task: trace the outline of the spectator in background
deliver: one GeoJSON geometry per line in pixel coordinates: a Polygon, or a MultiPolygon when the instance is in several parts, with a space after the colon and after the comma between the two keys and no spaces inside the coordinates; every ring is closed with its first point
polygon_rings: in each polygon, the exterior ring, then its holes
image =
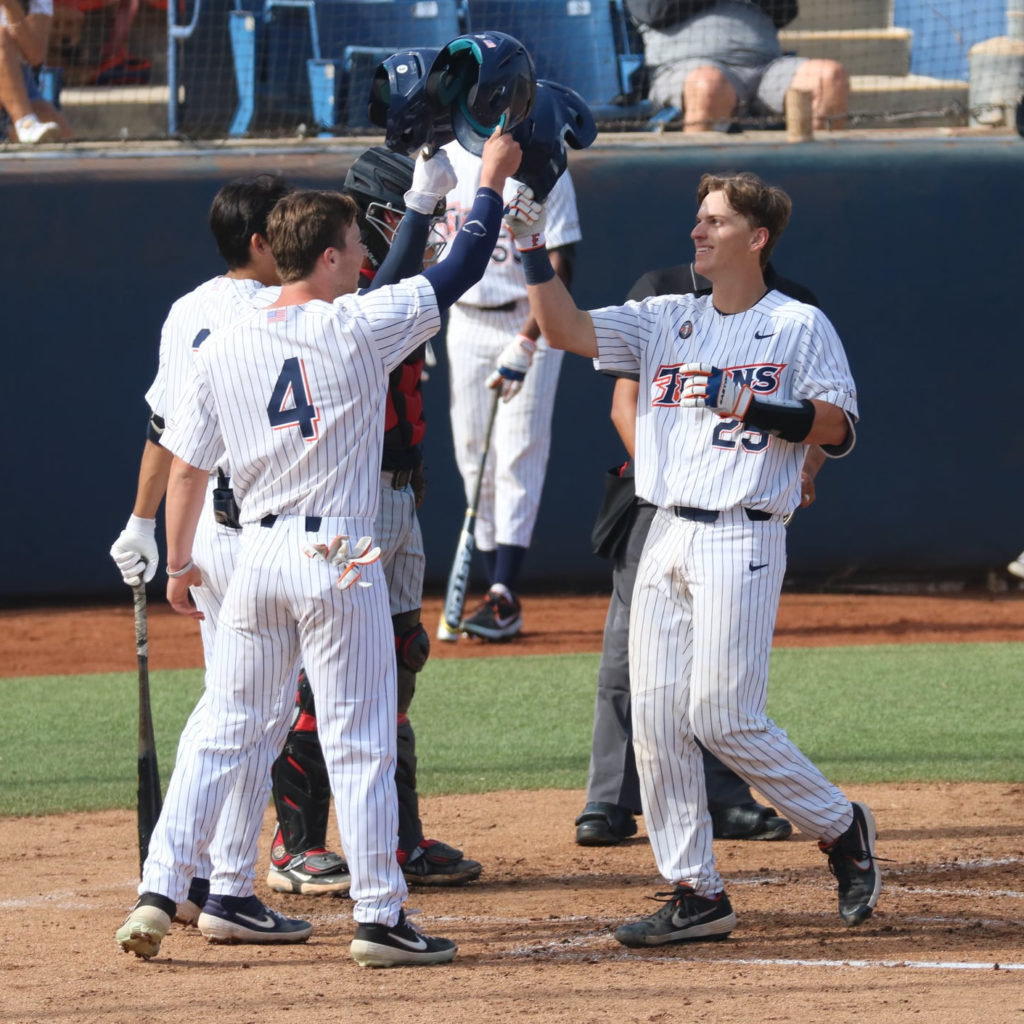
{"type": "Polygon", "coordinates": [[[783,55],[776,31],[797,16],[797,0],[627,0],[627,6],[637,24],[644,44],[645,62],[652,71],[649,97],[656,106],[680,106],[684,116],[684,131],[704,131],[727,128],[734,118],[783,114],[785,93],[791,88],[811,92],[815,129],[845,128],[849,94],[849,79],[842,65],[834,60],[783,55]]]}
{"type": "Polygon", "coordinates": [[[52,0],[27,0],[27,5],[20,0],[0,0],[0,124],[0,129],[15,141],[26,145],[72,138],[73,131],[65,116],[41,96],[33,69],[42,63],[46,53],[53,12],[52,0]]]}
{"type": "Polygon", "coordinates": [[[140,0],[118,0],[117,7],[108,37],[99,53],[99,65],[91,80],[92,85],[144,85],[150,81],[152,64],[147,58],[129,55],[128,39],[140,5],[140,0]]]}

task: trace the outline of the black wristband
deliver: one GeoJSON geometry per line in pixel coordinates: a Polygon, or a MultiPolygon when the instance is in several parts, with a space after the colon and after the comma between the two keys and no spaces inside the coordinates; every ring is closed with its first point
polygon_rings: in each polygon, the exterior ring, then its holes
{"type": "Polygon", "coordinates": [[[800,443],[806,438],[812,428],[815,416],[815,407],[809,399],[792,402],[775,402],[754,398],[751,402],[744,420],[747,425],[761,429],[792,443],[800,443]]]}
{"type": "Polygon", "coordinates": [[[540,285],[556,276],[546,249],[541,248],[522,251],[520,255],[525,278],[528,285],[540,285]]]}

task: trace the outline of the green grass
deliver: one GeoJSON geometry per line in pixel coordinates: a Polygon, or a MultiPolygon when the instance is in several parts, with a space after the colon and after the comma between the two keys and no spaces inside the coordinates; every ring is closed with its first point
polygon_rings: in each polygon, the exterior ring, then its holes
{"type": "MultiPolygon", "coordinates": [[[[1021,781],[1024,777],[1021,731],[1024,699],[1020,681],[1024,644],[916,645],[777,650],[773,653],[769,712],[829,777],[840,783],[895,781],[1021,781]]],[[[419,680],[412,711],[421,762],[419,783],[424,794],[584,787],[588,763],[597,655],[564,655],[550,657],[514,656],[429,662],[419,680]]],[[[137,748],[137,682],[134,673],[0,680],[0,816],[133,807],[137,748]]],[[[162,778],[167,785],[178,735],[202,688],[201,671],[153,672],[151,686],[162,778]]]]}

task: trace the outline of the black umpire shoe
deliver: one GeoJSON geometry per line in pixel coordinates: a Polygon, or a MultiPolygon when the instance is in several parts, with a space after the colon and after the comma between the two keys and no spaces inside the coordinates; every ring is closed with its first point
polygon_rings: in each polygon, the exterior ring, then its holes
{"type": "Polygon", "coordinates": [[[827,854],[829,869],[838,881],[839,914],[845,923],[852,926],[860,924],[871,916],[881,891],[881,875],[877,864],[874,847],[877,830],[872,814],[865,804],[853,802],[853,822],[846,832],[831,843],[819,842],[820,849],[827,854]]]}
{"type": "Polygon", "coordinates": [[[456,956],[457,946],[451,940],[424,935],[408,923],[403,910],[394,926],[359,923],[350,946],[350,954],[360,967],[383,967],[429,965],[450,962],[456,956]]]}
{"type": "Polygon", "coordinates": [[[789,838],[793,831],[791,823],[785,818],[780,816],[774,808],[754,803],[747,805],[740,805],[712,811],[713,835],[716,839],[777,841],[789,838]]]}
{"type": "Polygon", "coordinates": [[[576,830],[576,844],[584,846],[602,846],[618,844],[622,840],[636,834],[638,827],[632,812],[628,809],[615,804],[599,802],[588,802],[583,811],[575,820],[576,830]]]}
{"type": "Polygon", "coordinates": [[[719,941],[727,938],[736,925],[736,917],[724,891],[711,898],[697,895],[689,885],[677,885],[673,893],[657,893],[654,898],[664,900],[664,906],[653,914],[636,922],[625,924],[615,930],[615,938],[624,945],[635,948],[698,941],[719,941]]]}

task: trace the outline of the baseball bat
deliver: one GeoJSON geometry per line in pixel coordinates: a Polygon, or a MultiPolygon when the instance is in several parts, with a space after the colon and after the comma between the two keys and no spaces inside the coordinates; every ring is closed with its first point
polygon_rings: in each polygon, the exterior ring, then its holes
{"type": "Polygon", "coordinates": [[[488,419],[481,458],[471,503],[466,510],[448,581],[444,606],[436,637],[444,641],[454,642],[458,639],[471,565],[471,558],[475,546],[474,529],[482,486],[484,471],[500,397],[500,390],[496,390],[488,419]]]}
{"type": "Polygon", "coordinates": [[[150,839],[162,807],[161,788],[154,735],[148,671],[148,622],[145,583],[141,580],[133,586],[136,648],[138,667],[139,712],[138,733],[137,796],[137,816],[140,876],[148,854],[150,839]]]}

